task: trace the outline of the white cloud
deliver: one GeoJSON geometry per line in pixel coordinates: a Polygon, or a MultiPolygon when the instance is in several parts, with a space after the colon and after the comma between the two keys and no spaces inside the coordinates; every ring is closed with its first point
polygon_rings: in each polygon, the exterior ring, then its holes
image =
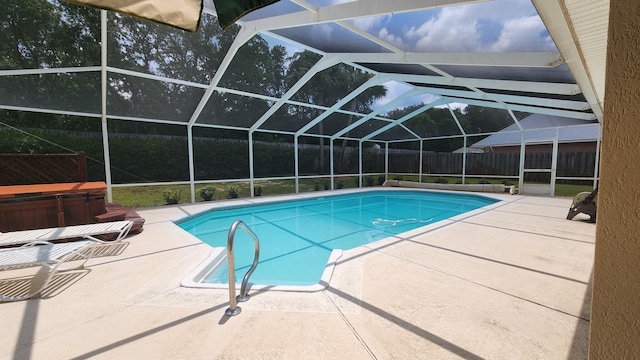
{"type": "Polygon", "coordinates": [[[390,44],[402,49],[406,48],[406,45],[403,39],[388,32],[387,28],[383,28],[379,31],[378,35],[378,39],[379,38],[390,44]]]}
{"type": "Polygon", "coordinates": [[[383,19],[369,17],[358,26],[407,51],[430,52],[470,52],[501,51],[547,51],[556,49],[550,37],[541,35],[545,33],[545,27],[529,0],[497,0],[495,1],[448,7],[442,9],[390,16],[383,19]]]}
{"type": "Polygon", "coordinates": [[[431,19],[420,26],[410,28],[407,32],[407,38],[415,42],[414,51],[447,52],[469,51],[476,47],[479,42],[480,34],[477,32],[476,23],[471,16],[470,12],[461,7],[444,9],[437,18],[431,19]]]}
{"type": "Polygon", "coordinates": [[[555,50],[555,46],[550,36],[543,37],[541,36],[532,36],[532,34],[539,34],[547,30],[546,29],[541,19],[537,16],[528,16],[519,18],[511,19],[505,22],[504,27],[497,42],[491,46],[490,51],[502,52],[507,51],[555,50]]]}
{"type": "Polygon", "coordinates": [[[459,109],[464,109],[469,105],[467,104],[454,102],[452,103],[451,103],[443,105],[435,106],[435,108],[446,108],[450,107],[452,110],[459,109]]]}
{"type": "Polygon", "coordinates": [[[382,16],[369,17],[361,18],[357,18],[353,20],[353,24],[357,27],[366,31],[373,29],[377,29],[383,27],[388,21],[392,17],[389,15],[382,16]]]}
{"type": "Polygon", "coordinates": [[[441,97],[433,94],[424,94],[415,98],[417,104],[418,103],[429,104],[439,99],[441,97]]]}

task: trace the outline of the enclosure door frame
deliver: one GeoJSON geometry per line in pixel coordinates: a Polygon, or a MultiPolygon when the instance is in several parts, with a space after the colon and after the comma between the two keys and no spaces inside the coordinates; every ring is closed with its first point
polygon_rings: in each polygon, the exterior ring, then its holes
{"type": "Polygon", "coordinates": [[[523,133],[521,145],[519,179],[519,194],[528,195],[554,196],[556,179],[558,150],[558,139],[557,132],[555,138],[539,139],[525,139],[524,133],[523,133]],[[550,168],[525,168],[526,163],[525,158],[527,154],[527,145],[543,145],[545,144],[552,144],[552,155],[550,168]],[[550,183],[548,184],[530,183],[525,182],[525,175],[532,173],[549,173],[550,183]]]}

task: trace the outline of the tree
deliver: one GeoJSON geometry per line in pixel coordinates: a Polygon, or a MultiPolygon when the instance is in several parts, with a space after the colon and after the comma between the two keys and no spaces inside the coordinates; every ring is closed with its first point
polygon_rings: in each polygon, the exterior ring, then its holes
{"type": "MultiPolygon", "coordinates": [[[[194,34],[127,16],[109,13],[109,64],[116,67],[170,78],[206,84],[210,82],[219,66],[237,31],[237,27],[224,33],[211,17],[203,16],[200,30],[194,34]]],[[[118,74],[110,73],[109,111],[119,115],[183,121],[188,121],[204,92],[204,90],[180,84],[118,74]]]]}
{"type": "MultiPolygon", "coordinates": [[[[384,98],[387,94],[387,88],[383,86],[374,86],[365,90],[361,95],[350,101],[349,108],[350,112],[366,113],[371,111],[371,106],[378,100],[384,98]]],[[[346,160],[346,153],[347,139],[343,139],[338,156],[338,160],[337,172],[344,172],[342,167],[346,160]]],[[[348,127],[353,124],[354,114],[348,114],[348,121],[346,125],[348,127]]],[[[344,134],[345,138],[349,136],[349,130],[344,134]]],[[[358,79],[354,81],[359,81],[362,79],[358,79]]]]}
{"type": "Polygon", "coordinates": [[[499,131],[510,125],[514,124],[514,122],[507,110],[469,105],[462,112],[464,121],[462,121],[462,126],[465,131],[470,134],[481,133],[487,133],[499,131]]]}
{"type": "MultiPolygon", "coordinates": [[[[98,65],[100,60],[100,45],[99,14],[98,10],[70,5],[55,5],[49,2],[29,0],[21,2],[2,0],[0,4],[3,10],[0,21],[0,69],[31,69],[98,65]]],[[[66,74],[55,74],[4,76],[0,88],[0,98],[4,104],[11,105],[77,111],[99,111],[100,103],[98,73],[68,73],[66,74]]]]}
{"type": "MultiPolygon", "coordinates": [[[[329,107],[336,103],[345,96],[372,77],[372,75],[344,64],[339,64],[318,73],[295,94],[292,99],[310,104],[329,107]]],[[[309,51],[305,51],[297,54],[292,58],[287,77],[290,85],[310,69],[318,60],[318,55],[309,51]]],[[[376,86],[364,91],[365,96],[354,97],[348,108],[365,112],[378,99],[386,95],[386,87],[376,86]]],[[[303,108],[297,113],[298,129],[319,115],[318,111],[303,108]]],[[[323,173],[325,169],[325,138],[319,137],[319,172],[323,173]]],[[[343,142],[339,156],[340,161],[344,159],[344,150],[347,142],[343,142]]],[[[318,135],[324,135],[324,125],[322,121],[318,125],[318,135]]],[[[348,124],[353,123],[353,118],[350,114],[348,124]]]]}

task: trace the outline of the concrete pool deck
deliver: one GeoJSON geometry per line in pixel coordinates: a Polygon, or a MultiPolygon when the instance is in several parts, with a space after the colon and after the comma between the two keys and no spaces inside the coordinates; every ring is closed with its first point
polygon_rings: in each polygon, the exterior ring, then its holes
{"type": "Polygon", "coordinates": [[[125,239],[127,245],[119,255],[91,259],[84,270],[63,275],[38,299],[0,304],[0,359],[118,359],[127,358],[162,359],[532,359],[583,359],[587,357],[595,225],[587,222],[588,217],[580,215],[570,221],[565,219],[572,199],[488,194],[505,201],[470,215],[344,252],[338,261],[328,289],[313,293],[250,291],[251,300],[239,304],[243,312],[231,318],[223,314],[229,305],[228,290],[181,288],[180,281],[209,255],[211,249],[170,222],[223,202],[190,204],[137,210],[146,220],[143,232],[125,239]]]}

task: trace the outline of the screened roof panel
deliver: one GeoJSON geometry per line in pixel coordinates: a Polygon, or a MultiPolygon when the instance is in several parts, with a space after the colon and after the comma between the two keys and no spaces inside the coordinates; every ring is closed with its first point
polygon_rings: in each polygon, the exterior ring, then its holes
{"type": "Polygon", "coordinates": [[[384,141],[389,141],[411,139],[415,139],[418,137],[412,133],[402,126],[395,126],[377,135],[372,138],[373,140],[384,141]]]}
{"type": "Polygon", "coordinates": [[[224,74],[219,82],[219,86],[231,89],[239,90],[269,96],[282,96],[288,88],[283,73],[280,68],[274,68],[273,64],[279,65],[285,63],[289,57],[294,54],[287,54],[287,49],[281,46],[271,46],[261,35],[257,35],[239,48],[238,53],[233,59],[228,69],[224,74]]]}
{"type": "Polygon", "coordinates": [[[367,121],[361,124],[350,130],[346,133],[341,136],[356,138],[362,138],[376,131],[389,124],[389,122],[381,120],[373,119],[368,119],[367,121]]]}
{"type": "Polygon", "coordinates": [[[219,26],[215,17],[205,14],[201,18],[200,28],[196,34],[191,34],[181,30],[128,16],[123,16],[116,13],[108,12],[108,44],[118,44],[117,48],[108,50],[108,65],[119,68],[149,74],[181,80],[205,84],[209,83],[220,66],[223,59],[237,33],[237,29],[230,29],[223,31],[219,26]]]}
{"type": "Polygon", "coordinates": [[[515,67],[493,66],[469,66],[447,65],[436,65],[437,68],[454,77],[502,80],[561,83],[575,83],[575,80],[566,65],[561,65],[547,68],[543,67],[515,67]]]}
{"type": "Polygon", "coordinates": [[[292,2],[288,0],[280,0],[280,1],[265,7],[256,10],[249,13],[240,19],[242,22],[255,20],[268,18],[270,17],[304,11],[305,9],[299,5],[292,2]]]}
{"type": "MultiPolygon", "coordinates": [[[[350,112],[358,112],[362,114],[370,114],[373,110],[370,103],[371,101],[371,96],[369,92],[365,92],[360,94],[353,99],[342,106],[341,109],[342,110],[350,112]]],[[[386,87],[385,89],[384,86],[382,91],[386,91],[386,87]]]]}
{"type": "Polygon", "coordinates": [[[252,97],[214,91],[208,100],[203,110],[197,118],[197,124],[204,124],[249,128],[269,109],[270,103],[266,100],[252,97]]]}
{"type": "Polygon", "coordinates": [[[238,53],[233,58],[228,68],[219,82],[219,86],[230,89],[239,90],[261,95],[277,97],[283,96],[322,56],[287,43],[267,35],[257,34],[238,49],[238,53]]]}
{"type": "MultiPolygon", "coordinates": [[[[380,116],[388,119],[397,120],[410,114],[414,111],[433,101],[435,97],[431,94],[427,93],[422,93],[417,95],[411,96],[404,98],[401,96],[397,98],[393,103],[391,103],[386,107],[384,112],[380,114],[380,116]]],[[[405,95],[409,95],[413,93],[413,91],[405,93],[405,95]]]]}
{"type": "Polygon", "coordinates": [[[344,64],[338,64],[316,74],[291,98],[292,100],[322,106],[331,106],[335,104],[369,79],[371,75],[344,64]]]}
{"type": "Polygon", "coordinates": [[[296,132],[308,123],[319,116],[322,112],[321,110],[313,108],[288,104],[284,104],[259,128],[263,129],[290,132],[296,132]]]}
{"type": "Polygon", "coordinates": [[[332,136],[343,129],[361,119],[361,117],[343,113],[338,112],[334,112],[307,131],[307,133],[321,135],[327,135],[332,136]]]}
{"type": "Polygon", "coordinates": [[[386,107],[394,105],[398,101],[404,99],[411,94],[410,91],[415,87],[408,84],[392,80],[391,81],[387,81],[380,85],[380,86],[384,88],[384,96],[376,98],[374,103],[372,104],[372,108],[376,110],[386,107]]]}
{"type": "Polygon", "coordinates": [[[272,30],[273,33],[313,48],[323,52],[332,53],[346,53],[350,52],[371,53],[389,52],[390,51],[372,41],[362,37],[334,23],[325,23],[321,24],[272,30]]]}
{"type": "Polygon", "coordinates": [[[173,83],[114,73],[109,73],[107,95],[107,115],[113,115],[151,119],[167,120],[183,122],[189,121],[205,90],[173,83]]]}
{"type": "Polygon", "coordinates": [[[429,69],[422,65],[418,64],[414,64],[406,63],[402,64],[386,63],[359,63],[359,65],[363,66],[376,72],[384,73],[399,74],[425,75],[434,76],[439,76],[441,75],[429,69]]]}
{"type": "Polygon", "coordinates": [[[463,130],[468,134],[475,134],[499,131],[516,123],[515,121],[511,116],[507,110],[497,109],[494,111],[487,111],[487,108],[481,107],[470,107],[465,110],[465,117],[459,119],[463,130]],[[481,119],[481,122],[473,121],[469,121],[469,118],[474,114],[474,118],[481,119]]]}
{"type": "MultiPolygon", "coordinates": [[[[469,87],[452,85],[435,84],[426,82],[420,83],[417,82],[413,83],[409,83],[412,85],[418,87],[427,87],[431,89],[437,89],[455,91],[470,91],[469,87]]],[[[438,90],[434,90],[434,93],[439,94],[438,90]]]]}
{"type": "Polygon", "coordinates": [[[384,40],[403,51],[412,52],[483,52],[524,51],[556,51],[555,46],[544,25],[530,1],[498,0],[440,7],[432,9],[404,12],[361,18],[349,21],[355,26],[384,40]]]}
{"type": "Polygon", "coordinates": [[[431,108],[419,114],[414,117],[403,122],[404,126],[419,136],[425,138],[444,136],[463,135],[455,120],[447,108],[431,108]]]}
{"type": "Polygon", "coordinates": [[[354,0],[309,0],[308,2],[319,8],[325,7],[337,4],[342,4],[356,1],[354,0]]]}
{"type": "Polygon", "coordinates": [[[526,97],[536,98],[541,99],[553,99],[573,101],[582,102],[587,101],[582,93],[572,94],[560,94],[538,93],[529,92],[521,91],[503,90],[497,89],[486,89],[480,88],[479,90],[489,94],[496,94],[517,96],[526,97]]]}

